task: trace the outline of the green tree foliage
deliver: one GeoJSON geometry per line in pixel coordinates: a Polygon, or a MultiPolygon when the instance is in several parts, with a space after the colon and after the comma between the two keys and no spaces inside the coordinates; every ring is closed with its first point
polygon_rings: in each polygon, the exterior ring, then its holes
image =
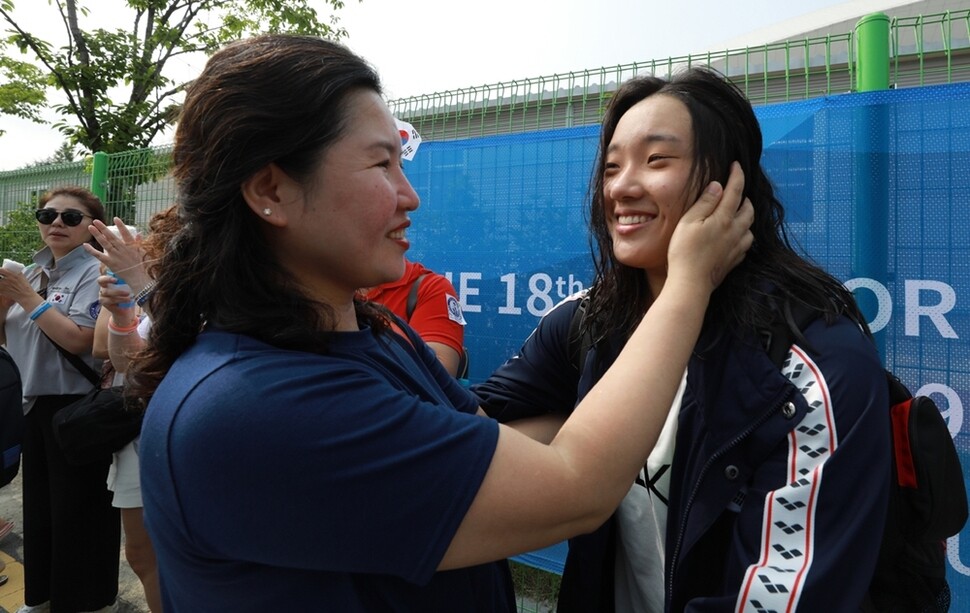
{"type": "Polygon", "coordinates": [[[45,162],[50,164],[69,163],[75,161],[75,152],[74,148],[69,141],[64,141],[45,162]]]}
{"type": "MultiPolygon", "coordinates": [[[[0,55],[0,114],[12,115],[24,119],[40,122],[40,110],[46,103],[46,89],[47,83],[44,73],[32,64],[9,57],[0,55]]],[[[0,137],[4,134],[4,130],[0,130],[0,137]]]]}
{"type": "Polygon", "coordinates": [[[43,246],[34,215],[34,211],[37,207],[36,201],[32,202],[19,202],[16,207],[5,214],[4,224],[0,228],[0,254],[4,257],[26,264],[30,264],[32,255],[43,246]]]}
{"type": "Polygon", "coordinates": [[[57,90],[66,101],[51,107],[63,118],[54,125],[73,143],[91,152],[116,152],[145,147],[176,118],[185,82],[170,75],[173,60],[209,53],[231,41],[264,32],[288,32],[340,39],[347,34],[334,14],[321,20],[311,4],[329,6],[336,10],[343,8],[344,0],[121,0],[108,4],[101,0],[47,0],[50,13],[49,23],[57,23],[63,32],[63,41],[55,44],[22,27],[14,4],[40,4],[42,0],[0,0],[0,21],[9,27],[0,36],[0,113],[40,121],[41,113],[48,105],[48,91],[57,90]],[[101,21],[94,12],[122,8],[131,16],[127,28],[105,29],[97,26],[101,21]]]}

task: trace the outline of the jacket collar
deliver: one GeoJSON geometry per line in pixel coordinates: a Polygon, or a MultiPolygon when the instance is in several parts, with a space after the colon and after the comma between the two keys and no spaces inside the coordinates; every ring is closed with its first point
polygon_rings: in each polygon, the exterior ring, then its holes
{"type": "MultiPolygon", "coordinates": [[[[86,262],[92,257],[84,248],[82,244],[58,260],[56,270],[62,274],[81,263],[86,262]]],[[[34,254],[32,258],[33,262],[44,269],[46,271],[50,272],[55,264],[51,248],[46,246],[34,254]]]]}

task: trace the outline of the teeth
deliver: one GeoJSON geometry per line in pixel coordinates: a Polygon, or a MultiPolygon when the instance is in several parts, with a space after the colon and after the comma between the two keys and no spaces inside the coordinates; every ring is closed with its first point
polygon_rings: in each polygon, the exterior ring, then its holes
{"type": "Polygon", "coordinates": [[[622,225],[629,225],[641,223],[646,223],[650,218],[645,215],[639,215],[635,216],[631,215],[625,215],[617,217],[618,223],[622,225]]]}
{"type": "Polygon", "coordinates": [[[397,230],[390,233],[388,235],[389,238],[397,240],[403,239],[405,235],[405,231],[403,230],[397,230]]]}

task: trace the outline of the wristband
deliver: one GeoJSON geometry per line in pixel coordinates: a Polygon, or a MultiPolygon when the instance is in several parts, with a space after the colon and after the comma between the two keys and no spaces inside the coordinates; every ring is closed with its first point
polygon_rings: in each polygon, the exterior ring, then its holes
{"type": "Polygon", "coordinates": [[[140,291],[135,296],[134,301],[140,308],[147,302],[151,295],[153,291],[155,286],[155,282],[151,281],[140,291]]]}
{"type": "MultiPolygon", "coordinates": [[[[115,288],[123,288],[127,290],[129,296],[131,296],[131,287],[119,276],[110,270],[106,270],[104,273],[116,279],[115,288]]],[[[131,308],[135,306],[134,299],[132,298],[125,302],[117,304],[119,307],[126,308],[131,308]]]]}
{"type": "Polygon", "coordinates": [[[109,331],[113,334],[124,336],[130,335],[136,331],[139,325],[139,321],[137,319],[130,325],[126,327],[121,327],[116,325],[112,317],[109,317],[108,324],[109,331]]]}
{"type": "Polygon", "coordinates": [[[29,315],[29,319],[33,321],[37,319],[41,315],[52,306],[51,303],[45,301],[36,307],[29,315]]]}

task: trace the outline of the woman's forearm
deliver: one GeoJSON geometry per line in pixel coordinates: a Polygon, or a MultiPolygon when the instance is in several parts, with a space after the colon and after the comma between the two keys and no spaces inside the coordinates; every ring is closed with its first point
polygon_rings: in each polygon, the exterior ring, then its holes
{"type": "Polygon", "coordinates": [[[438,570],[445,570],[493,560],[551,544],[568,537],[592,531],[608,518],[630,487],[658,438],[698,335],[709,298],[703,291],[671,288],[659,296],[611,367],[571,414],[550,444],[544,445],[502,424],[497,446],[486,476],[438,570]]]}
{"type": "Polygon", "coordinates": [[[124,327],[121,330],[109,328],[108,343],[108,351],[111,362],[117,372],[127,372],[132,357],[140,351],[144,345],[144,341],[136,330],[125,331],[124,327]]]}
{"type": "Polygon", "coordinates": [[[28,313],[36,314],[32,319],[33,324],[38,326],[43,333],[70,353],[77,355],[90,354],[93,347],[94,329],[80,326],[53,306],[45,307],[46,302],[42,302],[39,306],[28,313]],[[37,308],[44,309],[38,312],[37,308]]]}
{"type": "MultiPolygon", "coordinates": [[[[600,491],[597,499],[619,502],[652,449],[663,426],[702,325],[709,294],[686,286],[676,287],[667,286],[656,300],[611,367],[578,405],[551,444],[572,468],[573,473],[589,487],[600,491]],[[627,472],[616,471],[616,466],[628,466],[627,472]]],[[[616,504],[607,502],[607,514],[616,504]]]]}

